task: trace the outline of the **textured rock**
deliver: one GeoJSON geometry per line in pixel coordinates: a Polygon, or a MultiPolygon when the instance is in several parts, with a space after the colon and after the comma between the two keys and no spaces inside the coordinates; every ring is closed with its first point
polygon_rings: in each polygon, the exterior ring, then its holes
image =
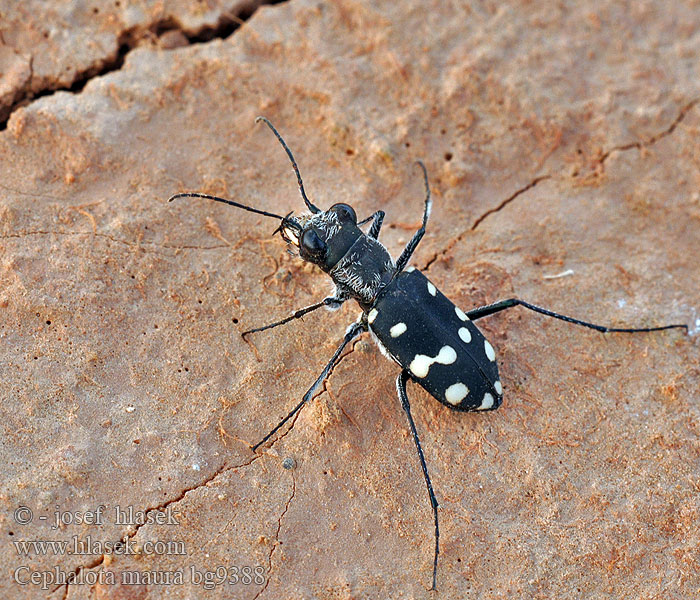
{"type": "MultiPolygon", "coordinates": [[[[296,155],[307,190],[318,205],[350,201],[362,217],[381,207],[387,214],[381,238],[396,256],[420,222],[422,183],[412,161],[425,160],[436,200],[428,231],[413,261],[463,309],[514,295],[574,316],[619,325],[685,322],[698,331],[700,234],[698,63],[700,9],[691,5],[577,3],[575,8],[529,4],[294,2],[261,9],[230,38],[179,47],[191,32],[218,22],[223,9],[211,2],[201,14],[188,3],[169,5],[167,19],[180,24],[164,43],[131,49],[115,72],[92,78],[78,91],[49,94],[13,111],[0,140],[0,387],[3,429],[2,514],[4,597],[47,597],[41,586],[12,583],[16,568],[76,573],[73,585],[50,584],[51,598],[178,598],[323,598],[428,597],[433,541],[430,509],[417,459],[394,389],[395,368],[363,337],[290,430],[258,457],[248,449],[293,406],[323,367],[358,310],[354,304],[242,340],[240,333],[321,298],[329,290],[326,277],[287,254],[269,219],[204,201],[165,202],[176,191],[200,189],[284,214],[302,207],[287,159],[269,131],[253,119],[263,113],[277,125],[296,155]],[[137,555],[18,555],[13,541],[105,541],[128,538],[137,555]],[[262,567],[265,581],[192,587],[190,575],[221,567],[262,567]],[[173,511],[178,524],[116,524],[114,506],[173,511]],[[108,574],[176,572],[181,568],[186,584],[109,585],[108,574]],[[51,530],[54,511],[92,511],[105,504],[103,525],[69,524],[51,530]],[[186,553],[148,551],[149,541],[183,542],[186,553]],[[18,505],[35,511],[31,525],[15,522],[18,505]]],[[[493,414],[456,414],[410,385],[413,411],[441,508],[440,597],[689,598],[698,591],[700,440],[698,337],[672,333],[606,336],[515,309],[483,321],[483,330],[498,350],[505,401],[493,414]]],[[[41,8],[3,6],[0,101],[13,108],[25,90],[67,87],[114,57],[125,34],[163,21],[163,7],[123,2],[96,19],[87,5],[66,2],[60,19],[41,8]],[[37,23],[52,23],[47,42],[37,23]]]]}
{"type": "Polygon", "coordinates": [[[257,0],[208,0],[204,2],[170,1],[166,3],[152,0],[141,2],[122,0],[105,3],[86,2],[82,0],[61,0],[48,4],[40,1],[16,2],[4,2],[0,7],[0,121],[4,121],[15,103],[28,100],[40,93],[82,85],[85,80],[103,71],[118,67],[123,53],[137,45],[152,44],[168,47],[179,44],[174,34],[180,32],[186,44],[186,36],[201,37],[217,30],[225,30],[238,22],[240,15],[250,14],[261,3],[257,0]],[[15,54],[14,60],[10,61],[5,57],[9,54],[15,54]],[[10,89],[6,92],[2,89],[6,86],[10,89]]]}

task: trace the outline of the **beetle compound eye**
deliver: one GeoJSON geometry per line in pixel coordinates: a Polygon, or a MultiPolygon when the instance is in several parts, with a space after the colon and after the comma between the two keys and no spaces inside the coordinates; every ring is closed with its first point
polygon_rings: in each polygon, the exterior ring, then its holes
{"type": "Polygon", "coordinates": [[[320,237],[314,229],[308,229],[303,234],[301,238],[301,248],[309,255],[315,258],[321,257],[325,254],[327,247],[325,242],[320,237]]]}
{"type": "Polygon", "coordinates": [[[341,221],[345,221],[348,220],[356,224],[357,220],[356,214],[354,210],[350,205],[343,203],[338,203],[333,205],[329,210],[337,214],[341,221]]]}

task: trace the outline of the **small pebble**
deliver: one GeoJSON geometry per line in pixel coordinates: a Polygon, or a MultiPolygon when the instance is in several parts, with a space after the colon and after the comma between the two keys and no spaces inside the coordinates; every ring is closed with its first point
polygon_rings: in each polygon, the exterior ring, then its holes
{"type": "Polygon", "coordinates": [[[282,465],[284,469],[291,470],[295,468],[296,464],[294,459],[290,457],[288,457],[283,460],[282,465]]]}

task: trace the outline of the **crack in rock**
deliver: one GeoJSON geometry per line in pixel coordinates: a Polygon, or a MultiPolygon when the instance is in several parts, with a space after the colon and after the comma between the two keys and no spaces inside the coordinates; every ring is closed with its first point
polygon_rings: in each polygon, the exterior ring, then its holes
{"type": "Polygon", "coordinates": [[[542,181],[551,178],[551,175],[543,175],[533,179],[530,183],[519,189],[495,207],[487,210],[475,220],[470,229],[470,231],[474,231],[480,224],[484,220],[490,215],[497,213],[521,195],[533,188],[542,181]]]}
{"type": "MultiPolygon", "coordinates": [[[[74,236],[85,235],[108,239],[113,242],[141,249],[146,252],[154,252],[147,247],[180,250],[211,250],[231,247],[224,244],[209,246],[163,244],[159,244],[152,242],[134,242],[114,237],[104,233],[88,231],[54,231],[34,230],[8,234],[0,236],[0,240],[19,239],[30,236],[39,235],[74,236]]],[[[162,255],[169,256],[167,253],[162,255]]]]}
{"type": "MultiPolygon", "coordinates": [[[[162,512],[185,498],[187,494],[209,484],[219,476],[231,470],[246,467],[266,455],[261,453],[255,455],[249,460],[239,464],[229,466],[223,465],[203,481],[193,486],[186,488],[178,495],[154,507],[144,509],[145,516],[154,511],[162,512]]],[[[59,589],[65,586],[64,600],[67,596],[69,587],[78,576],[81,570],[96,568],[103,564],[105,557],[104,553],[90,563],[76,567],[68,578],[67,582],[54,588],[51,593],[55,593],[59,589]]],[[[277,546],[282,519],[288,510],[296,491],[296,483],[293,476],[293,486],[292,493],[278,521],[278,525],[274,543],[268,558],[268,576],[271,570],[272,557],[277,546]]],[[[340,362],[350,354],[354,352],[357,340],[351,346],[349,351],[342,355],[324,381],[320,392],[308,401],[310,401],[327,391],[327,385],[328,379],[340,362]]],[[[280,440],[284,438],[292,431],[301,413],[301,409],[292,419],[290,425],[286,431],[274,439],[268,447],[271,447],[280,440]]],[[[123,536],[119,541],[123,541],[134,538],[147,521],[145,523],[137,525],[133,531],[123,536]]],[[[263,588],[255,597],[256,598],[266,589],[269,582],[269,576],[263,588]]]]}
{"type": "Polygon", "coordinates": [[[0,131],[5,130],[12,113],[39,98],[52,95],[58,91],[63,91],[79,94],[90,80],[121,69],[129,52],[141,45],[175,31],[179,32],[189,45],[205,43],[217,39],[225,40],[251,18],[259,6],[280,4],[290,0],[263,0],[258,2],[252,0],[247,4],[241,7],[234,13],[223,11],[215,25],[203,25],[195,30],[188,30],[179,21],[176,16],[165,17],[148,24],[137,25],[126,29],[117,35],[115,47],[113,51],[95,60],[92,65],[76,72],[71,83],[65,84],[59,81],[45,83],[43,89],[33,90],[33,64],[34,56],[29,57],[30,76],[26,84],[16,91],[13,102],[8,106],[0,107],[0,131]]]}
{"type": "Polygon", "coordinates": [[[30,77],[24,88],[16,92],[14,102],[9,106],[0,109],[0,131],[5,130],[12,114],[17,110],[40,98],[51,95],[60,90],[77,94],[85,87],[90,80],[120,69],[123,65],[126,54],[132,49],[126,44],[121,42],[121,35],[117,40],[117,48],[113,53],[100,59],[94,64],[76,73],[71,85],[48,84],[41,90],[32,90],[33,72],[33,56],[29,58],[30,72],[30,77]]]}
{"type": "MultiPolygon", "coordinates": [[[[123,542],[134,538],[142,527],[148,522],[147,516],[154,511],[161,512],[184,499],[188,493],[195,491],[207,485],[226,472],[248,466],[264,456],[264,454],[256,454],[249,460],[239,464],[227,466],[223,465],[203,481],[193,486],[186,488],[176,496],[154,507],[145,508],[143,512],[146,518],[144,523],[136,525],[133,531],[126,533],[118,542],[123,542]]],[[[68,577],[66,583],[60,585],[53,589],[51,593],[54,593],[62,587],[66,588],[63,598],[67,597],[69,587],[76,579],[81,571],[98,567],[103,564],[106,555],[102,554],[93,561],[87,564],[77,566],[68,577]]]]}
{"type": "Polygon", "coordinates": [[[296,492],[296,483],[293,472],[292,474],[292,491],[280,516],[278,522],[273,544],[272,545],[268,558],[268,575],[264,585],[260,591],[254,596],[254,600],[256,600],[264,593],[268,586],[270,581],[270,575],[272,571],[272,562],[273,556],[279,544],[279,537],[282,525],[282,520],[288,511],[292,501],[294,499],[296,492]]]}
{"type": "Polygon", "coordinates": [[[65,587],[64,594],[63,592],[62,600],[66,600],[69,593],[69,586],[76,580],[81,570],[88,569],[92,569],[98,567],[104,563],[105,555],[103,554],[98,557],[95,561],[86,565],[81,565],[75,568],[67,578],[66,583],[58,586],[52,590],[52,594],[59,590],[61,587],[65,587]]]}
{"type": "Polygon", "coordinates": [[[487,217],[500,211],[521,195],[533,188],[539,183],[544,180],[550,179],[552,175],[543,175],[535,178],[526,185],[520,188],[501,202],[496,206],[487,210],[478,217],[469,228],[450,240],[443,250],[434,254],[426,263],[422,270],[427,271],[433,263],[446,254],[470,232],[475,230],[487,217]]]}
{"type": "MultiPolygon", "coordinates": [[[[145,516],[154,511],[162,512],[168,508],[184,499],[188,493],[195,491],[207,485],[221,475],[231,470],[246,467],[266,455],[261,453],[255,455],[249,460],[239,464],[229,466],[223,465],[203,481],[193,486],[186,488],[178,495],[154,507],[144,509],[145,516]]],[[[66,590],[63,599],[67,598],[69,585],[78,577],[81,570],[99,567],[105,560],[104,553],[90,563],[76,567],[68,578],[67,582],[54,588],[52,594],[65,585],[66,590]]],[[[268,559],[268,576],[271,570],[271,562],[278,540],[282,519],[288,510],[291,502],[296,492],[296,485],[294,477],[292,493],[279,519],[275,540],[268,559]]],[[[292,419],[289,428],[270,443],[270,447],[288,435],[292,430],[301,412],[301,409],[292,419]]],[[[119,541],[123,541],[134,538],[145,523],[136,525],[133,531],[123,536],[119,541]]],[[[354,351],[355,345],[353,344],[348,352],[342,355],[334,367],[338,366],[342,360],[354,351]]],[[[323,383],[322,390],[314,398],[327,391],[326,385],[328,378],[323,383]]],[[[265,590],[269,582],[269,576],[262,590],[257,594],[256,598],[265,590]]]]}
{"type": "MultiPolygon", "coordinates": [[[[476,219],[471,227],[449,241],[443,250],[434,254],[424,265],[423,270],[427,271],[433,263],[446,254],[470,232],[475,230],[487,217],[498,212],[522,195],[544,180],[551,179],[554,175],[546,174],[535,178],[529,183],[515,192],[496,206],[487,210],[476,219]]],[[[637,141],[613,147],[601,155],[598,164],[602,166],[613,152],[645,148],[649,147],[673,133],[678,126],[692,109],[700,102],[700,98],[695,98],[682,107],[675,119],[667,128],[643,141],[637,141]]]]}
{"type": "Polygon", "coordinates": [[[662,139],[672,134],[680,123],[684,120],[688,113],[700,102],[700,98],[695,98],[683,107],[681,109],[679,113],[669,127],[659,133],[652,136],[645,140],[632,142],[614,147],[603,153],[598,162],[602,167],[613,152],[624,151],[632,149],[640,149],[650,147],[662,139]]]}

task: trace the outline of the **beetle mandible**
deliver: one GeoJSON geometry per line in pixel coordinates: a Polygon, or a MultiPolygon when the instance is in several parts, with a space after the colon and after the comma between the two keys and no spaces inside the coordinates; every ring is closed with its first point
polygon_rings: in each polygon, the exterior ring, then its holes
{"type": "Polygon", "coordinates": [[[341,343],[319,376],[300,401],[271,431],[251,448],[255,451],[264,444],[313,397],[338,362],[343,351],[350,342],[364,332],[369,331],[383,354],[402,367],[396,381],[397,394],[408,421],[426,484],[434,518],[434,552],[431,590],[436,589],[439,542],[438,506],[406,392],[406,382],[410,379],[422,386],[433,397],[450,408],[461,411],[487,411],[499,408],[503,397],[503,388],[499,378],[495,352],[473,321],[517,305],[541,314],[602,332],[648,332],[676,328],[688,330],[687,325],[677,324],[643,328],[613,328],[590,323],[551,311],[515,298],[510,298],[464,312],[443,295],[425,275],[408,263],[425,232],[432,204],[426,167],[418,161],[424,179],[425,195],[422,223],[395,262],[378,238],[385,214],[380,210],[358,222],[354,209],[348,204],[338,203],[323,211],[308,200],[294,156],[280,134],[266,117],[257,117],[256,122],[264,122],[275,135],[290,159],[302,198],[309,212],[282,216],[212,195],[190,192],[174,194],[168,201],[184,197],[209,199],[280,220],[277,230],[285,241],[297,249],[301,259],[315,264],[331,277],[336,287],[333,294],[276,322],[244,332],[243,336],[280,326],[322,307],[334,309],[353,297],[363,309],[358,320],[349,326],[341,343]],[[360,227],[371,222],[366,234],[360,227]]]}

